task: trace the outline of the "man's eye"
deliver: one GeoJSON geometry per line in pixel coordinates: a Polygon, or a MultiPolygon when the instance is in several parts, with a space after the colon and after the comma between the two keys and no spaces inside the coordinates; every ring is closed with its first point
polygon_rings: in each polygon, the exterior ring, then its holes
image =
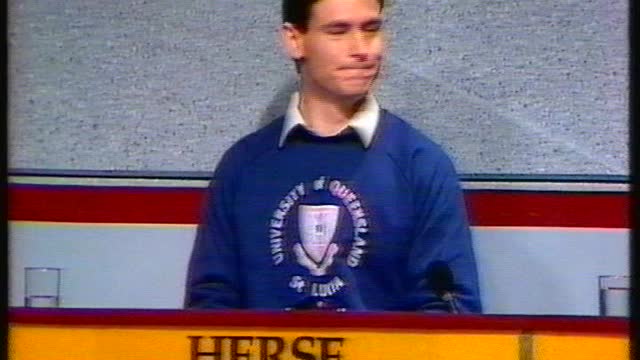
{"type": "Polygon", "coordinates": [[[368,25],[364,27],[364,30],[368,32],[377,32],[381,30],[382,26],[381,24],[377,23],[375,24],[368,25]]]}
{"type": "Polygon", "coordinates": [[[348,30],[345,28],[329,28],[327,32],[332,35],[340,35],[345,34],[348,30]]]}

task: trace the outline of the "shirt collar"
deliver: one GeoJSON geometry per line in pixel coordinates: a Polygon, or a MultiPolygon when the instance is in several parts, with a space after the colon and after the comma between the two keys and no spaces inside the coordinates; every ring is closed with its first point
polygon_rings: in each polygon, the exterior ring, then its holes
{"type": "MultiPolygon", "coordinates": [[[[379,121],[380,108],[375,98],[369,94],[366,98],[360,109],[357,111],[349,122],[347,126],[353,128],[359,136],[365,148],[369,148],[379,121]]],[[[299,110],[299,103],[300,97],[298,92],[294,92],[291,97],[285,117],[281,135],[279,141],[279,147],[283,147],[287,137],[293,128],[299,125],[307,127],[299,110]]]]}

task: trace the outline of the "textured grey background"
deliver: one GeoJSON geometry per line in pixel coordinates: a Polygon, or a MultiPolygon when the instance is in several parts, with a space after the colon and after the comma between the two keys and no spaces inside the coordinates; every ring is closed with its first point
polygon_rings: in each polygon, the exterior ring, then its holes
{"type": "MultiPolygon", "coordinates": [[[[18,169],[212,171],[226,147],[281,112],[295,81],[293,67],[280,49],[277,31],[280,20],[278,0],[233,1],[229,0],[149,0],[123,1],[67,0],[63,1],[26,0],[9,2],[10,167],[18,169]]],[[[385,72],[378,94],[383,106],[406,118],[449,150],[461,173],[592,174],[628,175],[627,1],[619,0],[535,0],[511,1],[479,0],[457,1],[409,0],[395,2],[387,9],[390,46],[385,72]]]]}

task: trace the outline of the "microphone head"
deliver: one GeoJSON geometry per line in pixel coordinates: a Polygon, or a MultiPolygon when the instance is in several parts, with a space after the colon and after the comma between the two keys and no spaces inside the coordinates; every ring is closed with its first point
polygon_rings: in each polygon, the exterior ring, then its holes
{"type": "Polygon", "coordinates": [[[447,263],[443,261],[434,261],[429,265],[427,269],[426,276],[427,285],[434,291],[441,296],[442,295],[451,292],[455,290],[454,279],[451,269],[447,263]]]}

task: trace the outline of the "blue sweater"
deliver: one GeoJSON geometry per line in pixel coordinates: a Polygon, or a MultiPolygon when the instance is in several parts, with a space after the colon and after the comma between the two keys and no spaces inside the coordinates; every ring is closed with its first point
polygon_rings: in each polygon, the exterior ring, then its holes
{"type": "Polygon", "coordinates": [[[462,194],[453,165],[442,149],[400,118],[382,109],[379,124],[370,147],[364,148],[356,132],[348,130],[332,137],[319,137],[299,126],[290,133],[283,147],[277,146],[283,123],[283,117],[240,140],[225,153],[216,170],[208,191],[203,219],[198,231],[189,265],[185,302],[186,307],[276,309],[322,307],[367,311],[447,311],[449,304],[445,303],[429,269],[433,264],[444,263],[451,269],[454,283],[450,290],[455,293],[461,312],[481,312],[481,306],[477,282],[477,271],[462,194]]]}

